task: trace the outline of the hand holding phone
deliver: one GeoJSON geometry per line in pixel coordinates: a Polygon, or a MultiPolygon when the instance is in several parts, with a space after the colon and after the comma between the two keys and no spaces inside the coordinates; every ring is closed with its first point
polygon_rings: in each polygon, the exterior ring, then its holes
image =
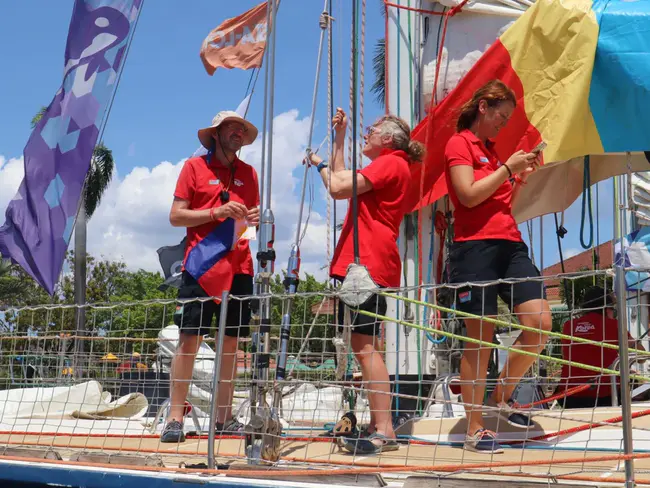
{"type": "Polygon", "coordinates": [[[538,156],[547,146],[547,143],[543,141],[530,151],[538,156]]]}

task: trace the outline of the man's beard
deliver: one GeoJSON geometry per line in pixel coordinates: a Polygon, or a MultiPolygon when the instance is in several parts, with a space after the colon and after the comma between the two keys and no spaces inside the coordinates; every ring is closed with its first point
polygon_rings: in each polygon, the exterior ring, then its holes
{"type": "Polygon", "coordinates": [[[240,150],[243,145],[241,141],[236,141],[232,139],[225,139],[220,137],[220,143],[224,152],[236,153],[240,150]]]}

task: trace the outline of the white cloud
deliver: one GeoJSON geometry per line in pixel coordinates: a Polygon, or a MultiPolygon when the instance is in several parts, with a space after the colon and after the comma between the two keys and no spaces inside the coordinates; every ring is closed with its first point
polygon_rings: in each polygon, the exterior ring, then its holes
{"type": "MultiPolygon", "coordinates": [[[[160,270],[156,249],[162,246],[177,244],[182,238],[185,230],[171,227],[168,217],[177,178],[185,161],[175,163],[164,161],[152,168],[136,167],[124,176],[116,174],[95,214],[88,224],[88,252],[94,255],[123,260],[132,269],[160,270]]],[[[302,170],[293,175],[295,169],[301,165],[308,134],[309,118],[300,118],[296,109],[275,117],[274,123],[272,184],[271,207],[274,213],[276,225],[276,272],[286,268],[291,245],[295,237],[302,170]]],[[[327,227],[325,217],[312,210],[308,228],[301,247],[301,273],[316,274],[318,279],[326,279],[326,270],[319,269],[327,264],[326,257],[327,227]]],[[[22,159],[5,159],[0,156],[0,209],[3,218],[6,206],[15,193],[23,177],[22,159]]],[[[241,159],[257,168],[261,179],[261,137],[256,142],[242,149],[241,159]]],[[[322,183],[313,177],[314,188],[319,188],[322,183]]],[[[253,257],[257,250],[258,242],[252,242],[253,257]]],[[[309,213],[306,205],[303,217],[303,222],[309,213]]],[[[316,190],[315,199],[321,199],[320,193],[316,190]]]]}
{"type": "Polygon", "coordinates": [[[582,249],[574,248],[570,248],[566,250],[565,250],[563,254],[563,258],[566,259],[576,256],[583,252],[583,250],[582,249]]]}
{"type": "Polygon", "coordinates": [[[0,154],[0,209],[2,212],[0,219],[3,223],[5,210],[8,204],[15,195],[22,180],[24,174],[23,159],[22,157],[19,158],[7,159],[0,154]]]}

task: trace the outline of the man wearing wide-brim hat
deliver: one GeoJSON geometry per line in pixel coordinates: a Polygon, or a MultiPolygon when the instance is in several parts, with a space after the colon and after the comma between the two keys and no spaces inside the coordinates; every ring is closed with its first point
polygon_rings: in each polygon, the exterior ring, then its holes
{"type": "MultiPolygon", "coordinates": [[[[198,139],[208,151],[207,155],[191,158],[186,161],[177,181],[169,222],[175,227],[187,227],[187,245],[183,264],[182,281],[178,294],[179,299],[204,299],[180,303],[173,318],[179,329],[178,347],[172,363],[170,408],[160,442],[183,442],[185,438],[183,428],[186,398],[191,380],[195,358],[204,335],[210,334],[213,317],[219,320],[220,299],[204,300],[209,297],[220,297],[222,291],[229,291],[232,296],[252,296],[254,268],[248,240],[234,237],[235,221],[246,221],[249,227],[259,225],[259,198],[258,178],[255,169],[238,158],[237,153],[242,146],[251,144],[257,138],[258,128],[235,112],[223,111],[216,114],[211,126],[198,130],[198,139]]],[[[217,432],[237,432],[243,430],[243,425],[232,417],[232,402],[238,337],[249,336],[250,309],[248,299],[231,303],[228,307],[222,357],[214,360],[222,360],[217,416],[217,432]]]]}

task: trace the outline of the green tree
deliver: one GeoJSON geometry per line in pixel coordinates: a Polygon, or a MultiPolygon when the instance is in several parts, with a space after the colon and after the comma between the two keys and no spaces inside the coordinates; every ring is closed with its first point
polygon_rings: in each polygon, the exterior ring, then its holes
{"type": "MultiPolygon", "coordinates": [[[[312,330],[307,346],[303,349],[315,355],[322,353],[334,351],[334,347],[329,340],[323,340],[334,336],[334,329],[330,324],[334,321],[324,313],[316,315],[313,310],[317,310],[323,299],[323,293],[327,291],[329,286],[327,281],[323,282],[317,281],[313,275],[306,274],[304,279],[300,281],[298,289],[299,294],[292,298],[291,311],[291,338],[289,351],[296,354],[300,348],[304,338],[313,324],[312,330]]],[[[285,289],[282,276],[277,273],[271,283],[272,294],[277,296],[272,299],[272,308],[271,321],[273,325],[272,330],[272,336],[279,336],[281,320],[287,302],[285,289]]]]}
{"type": "Polygon", "coordinates": [[[13,266],[9,260],[4,260],[0,259],[0,306],[7,306],[17,301],[27,290],[28,282],[20,278],[17,267],[13,266]]]}
{"type": "Polygon", "coordinates": [[[602,274],[594,275],[580,276],[581,273],[587,273],[593,271],[586,267],[581,267],[576,274],[577,277],[564,278],[560,281],[559,292],[561,299],[567,307],[569,311],[579,308],[580,303],[586,289],[592,286],[599,286],[611,291],[613,286],[613,281],[612,277],[602,274]]]}

